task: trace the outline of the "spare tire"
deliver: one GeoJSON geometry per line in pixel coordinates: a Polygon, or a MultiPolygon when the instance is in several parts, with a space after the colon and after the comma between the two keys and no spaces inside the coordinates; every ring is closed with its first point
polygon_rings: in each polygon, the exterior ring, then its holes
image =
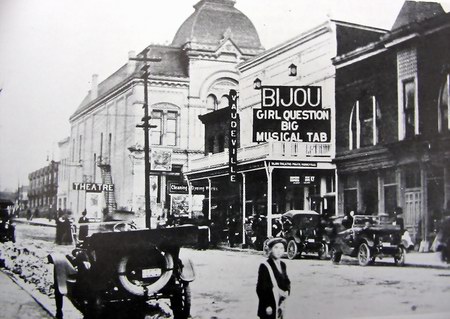
{"type": "Polygon", "coordinates": [[[140,296],[151,295],[158,292],[163,288],[164,288],[170,279],[173,273],[174,263],[173,258],[171,254],[166,252],[160,252],[164,255],[165,264],[162,269],[162,273],[160,277],[153,283],[149,285],[138,285],[130,281],[127,275],[127,267],[130,257],[131,256],[125,256],[121,258],[118,264],[118,269],[119,281],[121,285],[125,290],[131,294],[136,296],[140,296]]]}

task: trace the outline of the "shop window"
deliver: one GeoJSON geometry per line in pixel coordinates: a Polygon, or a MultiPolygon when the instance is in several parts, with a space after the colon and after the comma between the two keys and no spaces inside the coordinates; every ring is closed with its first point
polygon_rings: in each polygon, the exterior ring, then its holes
{"type": "Polygon", "coordinates": [[[368,172],[360,175],[361,184],[360,182],[361,200],[361,206],[360,204],[361,211],[360,213],[369,215],[378,213],[378,184],[377,173],[373,172],[368,172]]]}
{"type": "Polygon", "coordinates": [[[349,175],[344,177],[344,214],[349,212],[352,211],[356,212],[357,208],[357,181],[356,176],[352,175],[349,175]]]}
{"type": "Polygon", "coordinates": [[[331,175],[326,177],[326,191],[327,193],[331,193],[335,192],[335,176],[333,175],[331,175]]]}
{"type": "Polygon", "coordinates": [[[404,138],[410,138],[417,134],[418,134],[418,129],[416,126],[417,119],[416,96],[416,89],[414,80],[410,80],[403,83],[403,116],[404,138]]]}
{"type": "Polygon", "coordinates": [[[225,147],[225,139],[223,135],[220,135],[218,138],[218,152],[223,152],[225,147]]]}
{"type": "Polygon", "coordinates": [[[416,188],[421,187],[421,174],[420,176],[421,171],[419,167],[416,165],[410,165],[412,166],[407,166],[405,169],[405,187],[408,188],[416,188]]]}
{"type": "Polygon", "coordinates": [[[350,115],[349,126],[349,149],[357,149],[361,147],[373,145],[377,144],[378,140],[378,132],[379,120],[381,116],[378,104],[375,96],[364,96],[355,102],[350,115]]]}
{"type": "Polygon", "coordinates": [[[450,106],[449,98],[450,74],[447,74],[444,83],[441,88],[439,97],[438,108],[438,128],[439,132],[444,132],[449,130],[450,128],[450,122],[449,118],[450,106]]]}
{"type": "Polygon", "coordinates": [[[384,205],[384,212],[389,214],[393,212],[397,206],[397,184],[396,173],[395,169],[387,169],[383,171],[384,205]]]}

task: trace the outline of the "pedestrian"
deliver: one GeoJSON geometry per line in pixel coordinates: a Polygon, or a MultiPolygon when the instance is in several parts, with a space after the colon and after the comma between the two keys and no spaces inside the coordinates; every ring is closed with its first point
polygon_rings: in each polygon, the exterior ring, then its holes
{"type": "Polygon", "coordinates": [[[257,314],[260,319],[283,319],[283,315],[285,302],[290,293],[290,281],[287,273],[286,264],[280,260],[285,250],[286,242],[283,238],[273,238],[268,240],[267,245],[269,252],[269,258],[261,264],[259,268],[257,285],[256,289],[259,300],[258,310],[257,314]]]}
{"type": "Polygon", "coordinates": [[[39,218],[39,210],[37,207],[34,212],[34,215],[33,213],[30,220],[32,220],[34,218],[39,218]]]}
{"type": "Polygon", "coordinates": [[[31,220],[32,216],[32,212],[30,208],[28,208],[27,211],[27,220],[31,220]]]}
{"type": "Polygon", "coordinates": [[[395,225],[399,225],[402,232],[403,234],[404,228],[404,222],[403,215],[403,211],[401,207],[397,206],[394,210],[393,214],[394,216],[395,225]]]}
{"type": "Polygon", "coordinates": [[[69,212],[65,211],[64,216],[59,219],[61,229],[60,227],[61,244],[65,245],[73,243],[72,242],[72,223],[69,217],[69,212]]]}
{"type": "Polygon", "coordinates": [[[78,223],[80,224],[79,227],[79,232],[78,239],[83,242],[88,235],[89,226],[87,225],[81,225],[89,223],[89,219],[86,217],[87,213],[86,209],[82,212],[82,216],[79,218],[78,223]]]}

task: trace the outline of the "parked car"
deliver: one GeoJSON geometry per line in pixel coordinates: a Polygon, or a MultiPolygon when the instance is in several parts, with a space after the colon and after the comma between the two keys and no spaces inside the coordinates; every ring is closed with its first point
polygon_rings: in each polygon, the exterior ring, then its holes
{"type": "Polygon", "coordinates": [[[9,200],[1,199],[0,200],[0,242],[5,242],[10,241],[15,242],[15,227],[12,221],[12,216],[9,214],[8,207],[9,206],[13,205],[13,202],[9,200]]]}
{"type": "MultiPolygon", "coordinates": [[[[198,236],[198,227],[190,225],[176,227],[159,229],[148,229],[95,233],[88,237],[73,250],[72,255],[54,254],[49,255],[49,261],[54,264],[55,281],[54,285],[57,317],[62,318],[63,314],[62,296],[66,295],[77,308],[88,318],[144,318],[155,311],[155,302],[158,307],[163,299],[169,300],[174,319],[185,319],[190,317],[191,296],[189,283],[195,279],[195,274],[192,262],[188,259],[179,258],[180,247],[184,245],[196,245],[198,236]]],[[[124,228],[119,225],[116,230],[124,228]]]]}
{"type": "Polygon", "coordinates": [[[364,266],[374,262],[376,258],[393,257],[397,265],[404,265],[405,261],[406,250],[402,243],[402,231],[400,226],[396,224],[386,216],[354,215],[349,223],[349,216],[337,218],[334,221],[335,228],[334,235],[331,239],[330,253],[331,259],[334,263],[339,263],[342,255],[346,255],[358,258],[359,265],[364,266]]]}
{"type": "Polygon", "coordinates": [[[281,216],[282,231],[279,237],[283,237],[287,242],[287,255],[290,260],[299,257],[303,253],[317,253],[320,259],[325,259],[328,255],[328,251],[329,239],[321,227],[321,217],[317,212],[309,210],[289,210],[281,216]]]}

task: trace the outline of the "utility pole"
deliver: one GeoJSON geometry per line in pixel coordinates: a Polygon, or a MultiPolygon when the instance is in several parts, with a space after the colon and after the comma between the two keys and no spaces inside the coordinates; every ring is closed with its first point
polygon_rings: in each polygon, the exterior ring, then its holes
{"type": "Polygon", "coordinates": [[[150,191],[150,151],[149,134],[150,128],[155,127],[150,125],[150,121],[148,101],[148,86],[149,66],[150,68],[149,62],[160,62],[162,58],[148,58],[147,55],[149,50],[145,49],[142,53],[143,57],[130,58],[130,60],[136,61],[140,61],[145,63],[141,70],[143,71],[142,78],[144,81],[144,116],[142,119],[143,123],[136,126],[144,129],[144,157],[145,179],[145,224],[146,228],[150,229],[152,228],[151,221],[150,191]]]}

